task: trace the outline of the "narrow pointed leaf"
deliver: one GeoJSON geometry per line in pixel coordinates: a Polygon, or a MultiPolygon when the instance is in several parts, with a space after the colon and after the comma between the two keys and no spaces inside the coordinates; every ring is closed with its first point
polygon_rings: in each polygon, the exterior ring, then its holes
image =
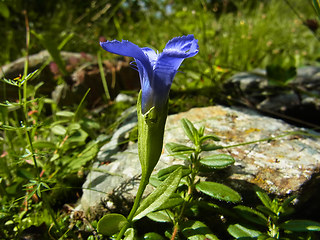
{"type": "Polygon", "coordinates": [[[181,152],[184,153],[190,153],[194,151],[195,151],[195,149],[191,147],[186,146],[181,144],[173,143],[167,143],[165,146],[166,150],[171,154],[174,153],[178,153],[176,152],[181,153],[181,152]]]}
{"type": "Polygon", "coordinates": [[[219,183],[213,182],[200,182],[196,185],[196,189],[199,191],[203,193],[219,200],[221,200],[229,202],[237,202],[241,201],[241,197],[239,193],[227,186],[219,183]]]}
{"type": "Polygon", "coordinates": [[[220,141],[220,138],[214,135],[206,135],[200,138],[200,143],[202,143],[207,140],[220,141]]]}
{"type": "Polygon", "coordinates": [[[320,0],[313,0],[313,5],[316,12],[318,16],[318,17],[320,21],[320,0]]]}
{"type": "Polygon", "coordinates": [[[177,188],[181,178],[182,174],[182,169],[178,168],[168,176],[158,188],[150,194],[147,198],[143,200],[137,211],[133,220],[134,221],[138,220],[143,217],[152,212],[155,211],[161,207],[170,197],[175,191],[177,188]]]}
{"type": "Polygon", "coordinates": [[[272,202],[268,195],[264,192],[262,190],[258,189],[257,191],[256,189],[256,194],[264,205],[266,207],[270,209],[271,211],[272,209],[272,202]]]}
{"type": "Polygon", "coordinates": [[[183,118],[182,120],[181,118],[182,127],[184,131],[187,136],[192,142],[196,144],[196,140],[198,136],[198,133],[196,129],[192,123],[187,119],[183,118]]]}
{"type": "Polygon", "coordinates": [[[268,219],[260,212],[245,206],[237,205],[239,206],[234,207],[233,209],[243,218],[251,222],[256,223],[263,226],[267,226],[268,222],[268,219]]]}
{"type": "Polygon", "coordinates": [[[320,223],[318,222],[313,221],[309,220],[290,220],[280,225],[280,228],[291,231],[295,232],[299,232],[316,231],[320,231],[320,223]]]}
{"type": "Polygon", "coordinates": [[[177,206],[181,205],[184,201],[184,199],[180,197],[170,197],[167,202],[166,202],[159,207],[158,210],[161,210],[170,209],[177,206]]]}
{"type": "Polygon", "coordinates": [[[181,165],[173,165],[171,166],[160,170],[157,175],[158,179],[162,181],[166,179],[169,175],[177,169],[180,168],[182,169],[182,177],[189,175],[191,172],[191,171],[188,167],[181,165]]]}

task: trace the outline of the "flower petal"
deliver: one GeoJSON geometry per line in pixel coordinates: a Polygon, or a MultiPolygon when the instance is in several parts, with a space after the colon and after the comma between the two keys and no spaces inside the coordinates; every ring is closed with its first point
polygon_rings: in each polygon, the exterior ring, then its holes
{"type": "Polygon", "coordinates": [[[154,72],[155,78],[158,78],[159,80],[152,83],[152,87],[157,87],[153,85],[157,85],[161,84],[164,86],[169,86],[169,90],[172,83],[174,77],[183,60],[186,58],[191,57],[197,54],[199,46],[198,47],[197,40],[191,35],[186,36],[177,37],[169,41],[163,51],[159,56],[157,60],[156,64],[154,68],[154,72]],[[162,83],[157,82],[159,81],[162,83]]]}
{"type": "Polygon", "coordinates": [[[185,58],[195,56],[198,52],[198,48],[199,48],[198,44],[198,40],[195,39],[193,35],[189,35],[185,36],[179,37],[174,38],[167,43],[163,51],[169,54],[175,55],[177,57],[183,57],[185,58]]]}
{"type": "Polygon", "coordinates": [[[158,55],[153,49],[146,47],[141,49],[143,50],[142,51],[146,54],[149,59],[150,63],[151,63],[152,67],[154,66],[157,60],[158,56],[158,55]]]}
{"type": "Polygon", "coordinates": [[[100,42],[101,47],[105,50],[112,53],[125,56],[132,57],[140,61],[143,66],[150,75],[152,72],[152,68],[150,62],[148,58],[145,54],[140,47],[126,40],[121,41],[123,42],[116,41],[118,40],[114,40],[112,41],[100,42]]]}

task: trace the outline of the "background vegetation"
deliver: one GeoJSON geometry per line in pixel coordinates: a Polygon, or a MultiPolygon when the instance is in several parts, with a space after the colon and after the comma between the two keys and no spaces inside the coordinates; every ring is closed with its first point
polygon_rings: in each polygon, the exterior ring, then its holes
{"type": "MultiPolygon", "coordinates": [[[[213,95],[220,96],[224,81],[234,73],[240,71],[249,71],[259,67],[263,69],[272,64],[297,67],[307,65],[319,66],[320,53],[319,48],[319,33],[317,16],[309,0],[199,0],[195,1],[149,0],[106,0],[94,1],[60,0],[52,1],[30,0],[0,0],[1,51],[0,58],[0,65],[6,64],[20,57],[36,53],[46,48],[52,52],[57,51],[59,43],[65,42],[61,50],[75,52],[84,52],[96,55],[99,51],[103,59],[115,58],[114,55],[101,51],[98,41],[127,39],[141,46],[148,46],[160,51],[169,39],[179,35],[192,34],[199,40],[200,52],[192,61],[185,61],[173,84],[173,93],[204,90],[213,95]],[[30,42],[26,43],[26,21],[31,31],[30,42]]],[[[81,186],[101,145],[110,139],[112,131],[119,122],[114,121],[130,104],[116,104],[104,98],[107,107],[102,114],[86,110],[84,102],[80,101],[75,105],[61,107],[48,96],[41,96],[36,92],[41,85],[33,86],[26,84],[33,76],[22,73],[22,77],[15,79],[1,79],[8,85],[14,86],[19,99],[11,102],[2,102],[0,106],[0,200],[1,204],[0,217],[0,238],[12,239],[26,236],[30,233],[44,233],[46,238],[76,239],[80,238],[84,239],[95,232],[96,224],[94,220],[89,222],[85,217],[79,216],[69,219],[73,208],[68,204],[66,209],[62,210],[65,203],[75,203],[81,195],[81,186]]],[[[181,111],[180,102],[185,104],[184,99],[175,98],[174,111],[181,111]]],[[[209,100],[200,104],[212,104],[209,100]]],[[[5,89],[1,89],[1,94],[5,95],[5,89]]],[[[56,85],[62,83],[58,78],[56,85]]]]}

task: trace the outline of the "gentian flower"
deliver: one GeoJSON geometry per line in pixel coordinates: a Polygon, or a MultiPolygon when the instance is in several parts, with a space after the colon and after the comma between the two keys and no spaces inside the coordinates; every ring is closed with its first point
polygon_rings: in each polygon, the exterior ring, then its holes
{"type": "Polygon", "coordinates": [[[167,43],[162,53],[157,53],[152,49],[146,47],[142,48],[128,41],[124,40],[121,42],[114,40],[112,41],[100,42],[101,47],[105,50],[112,53],[125,56],[132,57],[135,59],[139,73],[142,92],[141,101],[141,108],[143,115],[153,107],[159,111],[164,107],[168,99],[169,92],[175,75],[184,59],[195,56],[198,52],[198,40],[195,39],[193,35],[188,35],[186,36],[178,37],[174,38],[167,43]]]}

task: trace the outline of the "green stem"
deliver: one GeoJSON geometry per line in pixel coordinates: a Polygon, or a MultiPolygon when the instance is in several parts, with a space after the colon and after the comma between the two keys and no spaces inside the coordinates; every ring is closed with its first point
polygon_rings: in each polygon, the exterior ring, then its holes
{"type": "MultiPolygon", "coordinates": [[[[26,78],[26,77],[28,73],[29,57],[29,53],[30,35],[29,21],[28,18],[27,12],[26,9],[24,13],[25,15],[26,33],[26,58],[24,64],[24,73],[22,79],[26,78]]],[[[24,81],[23,89],[24,103],[24,109],[25,117],[27,120],[27,81],[24,81]]]]}
{"type": "Polygon", "coordinates": [[[101,77],[101,78],[103,85],[107,100],[110,100],[110,94],[109,92],[107,83],[105,75],[103,66],[101,56],[101,51],[99,51],[97,55],[99,69],[101,77]]]}
{"type": "Polygon", "coordinates": [[[32,141],[31,134],[30,136],[30,131],[27,130],[26,133],[30,147],[31,153],[33,158],[34,164],[35,167],[37,172],[37,177],[39,183],[40,181],[40,173],[37,162],[33,146],[32,141]]]}
{"type": "Polygon", "coordinates": [[[132,220],[139,206],[145,189],[149,182],[150,173],[148,177],[144,174],[142,174],[141,180],[139,186],[135,200],[132,208],[127,218],[127,223],[120,231],[117,237],[117,240],[120,240],[124,234],[127,229],[132,225],[132,220]]]}
{"type": "Polygon", "coordinates": [[[185,194],[185,199],[181,208],[178,216],[176,219],[174,227],[172,237],[171,235],[171,240],[173,240],[175,239],[179,229],[179,222],[180,222],[182,218],[186,207],[193,199],[193,193],[195,186],[195,178],[198,172],[199,158],[199,154],[201,150],[196,150],[196,151],[194,154],[194,160],[192,163],[192,170],[189,183],[188,186],[188,190],[186,196],[185,194]]]}

